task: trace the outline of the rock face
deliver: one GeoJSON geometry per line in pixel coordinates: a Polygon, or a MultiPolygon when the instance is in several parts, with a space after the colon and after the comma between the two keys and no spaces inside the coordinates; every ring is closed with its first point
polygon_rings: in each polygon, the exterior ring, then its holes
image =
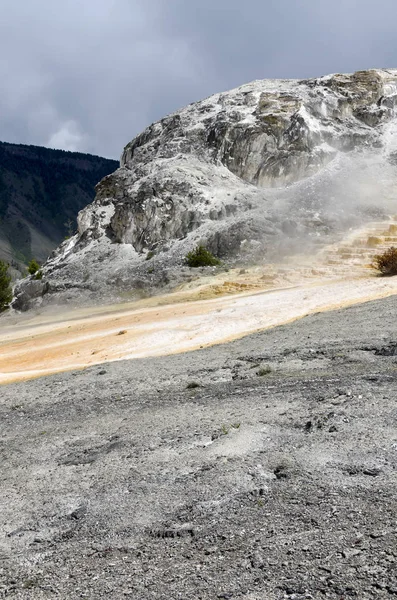
{"type": "MultiPolygon", "coordinates": [[[[203,242],[215,253],[227,261],[266,260],[280,252],[324,234],[341,230],[357,222],[393,212],[397,146],[395,142],[397,91],[397,70],[371,70],[348,75],[333,75],[311,80],[271,80],[257,81],[193,104],[150,126],[125,147],[118,170],[98,183],[96,199],[78,214],[78,235],[60,246],[43,268],[49,296],[61,294],[63,300],[82,294],[86,297],[115,296],[122,290],[151,289],[176,282],[188,274],[183,266],[184,255],[199,242],[203,242]]],[[[17,308],[30,304],[29,280],[17,288],[17,308]]]]}

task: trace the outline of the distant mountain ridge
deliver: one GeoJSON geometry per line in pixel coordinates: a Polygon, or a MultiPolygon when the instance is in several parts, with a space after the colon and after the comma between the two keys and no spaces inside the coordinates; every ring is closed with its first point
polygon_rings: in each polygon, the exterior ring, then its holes
{"type": "Polygon", "coordinates": [[[0,142],[0,258],[20,267],[34,257],[43,262],[55,247],[67,236],[75,233],[77,213],[95,198],[95,186],[102,178],[115,170],[118,166],[118,161],[82,153],[50,149],[42,147],[0,142]]]}

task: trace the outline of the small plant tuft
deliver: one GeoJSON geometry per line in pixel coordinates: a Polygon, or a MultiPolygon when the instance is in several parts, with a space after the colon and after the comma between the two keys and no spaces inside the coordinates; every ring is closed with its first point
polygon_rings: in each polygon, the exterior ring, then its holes
{"type": "Polygon", "coordinates": [[[268,365],[262,367],[257,371],[257,375],[261,377],[264,376],[269,375],[272,371],[271,367],[268,365]]]}
{"type": "Polygon", "coordinates": [[[228,435],[231,430],[234,429],[236,430],[240,428],[241,424],[242,423],[236,422],[238,423],[234,423],[229,426],[223,424],[221,428],[221,435],[228,435]]]}
{"type": "Polygon", "coordinates": [[[150,260],[151,259],[155,256],[155,252],[153,251],[149,251],[146,256],[146,260],[150,260]]]}
{"type": "Polygon", "coordinates": [[[186,264],[190,267],[196,268],[206,266],[216,266],[221,264],[221,261],[202,245],[198,245],[196,249],[190,252],[186,256],[186,264]]]}
{"type": "Polygon", "coordinates": [[[390,276],[397,275],[397,247],[392,246],[381,254],[375,256],[372,266],[377,270],[384,276],[390,276]]]}
{"type": "Polygon", "coordinates": [[[34,279],[37,280],[41,280],[43,278],[43,274],[41,270],[38,270],[35,274],[34,279]]]}
{"type": "Polygon", "coordinates": [[[27,579],[22,582],[22,589],[27,589],[25,590],[32,589],[38,586],[38,581],[35,579],[27,579]]]}

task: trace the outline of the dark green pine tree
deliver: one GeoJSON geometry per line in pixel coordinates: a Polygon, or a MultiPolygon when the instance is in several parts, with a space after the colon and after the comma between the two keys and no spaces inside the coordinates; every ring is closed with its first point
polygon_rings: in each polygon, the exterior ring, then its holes
{"type": "Polygon", "coordinates": [[[4,311],[8,306],[12,299],[12,289],[10,285],[11,277],[8,273],[8,265],[4,261],[0,260],[0,312],[4,311]]]}

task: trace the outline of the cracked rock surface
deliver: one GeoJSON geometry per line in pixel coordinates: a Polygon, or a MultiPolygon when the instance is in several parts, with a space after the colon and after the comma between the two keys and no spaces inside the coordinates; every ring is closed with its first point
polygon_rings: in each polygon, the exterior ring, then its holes
{"type": "Polygon", "coordinates": [[[155,600],[241,598],[246,600],[392,598],[397,594],[396,539],[397,445],[396,296],[338,311],[320,314],[227,344],[176,356],[121,362],[2,387],[0,406],[1,485],[0,490],[0,597],[17,599],[134,598],[155,600]]]}

